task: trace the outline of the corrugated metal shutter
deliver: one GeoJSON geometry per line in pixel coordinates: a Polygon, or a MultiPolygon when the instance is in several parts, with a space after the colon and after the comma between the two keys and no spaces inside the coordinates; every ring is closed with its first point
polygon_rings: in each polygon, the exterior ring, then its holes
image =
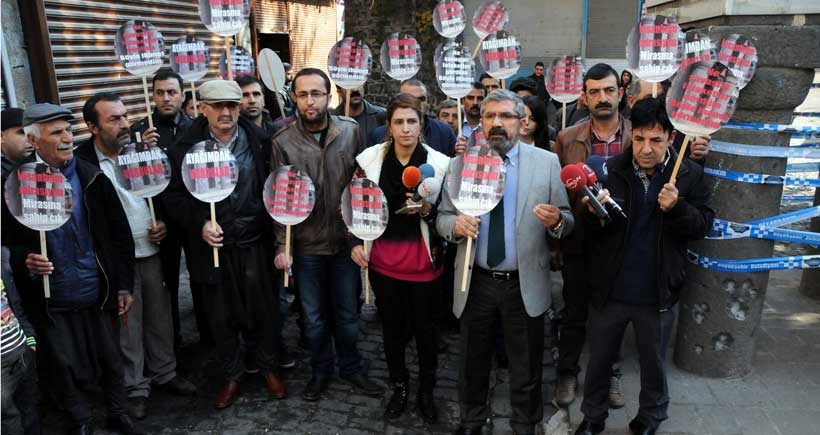
{"type": "Polygon", "coordinates": [[[256,31],[259,33],[288,33],[288,6],[286,0],[254,0],[254,12],[256,31]]]}
{"type": "MultiPolygon", "coordinates": [[[[143,93],[142,80],[128,73],[116,58],[114,50],[114,37],[120,25],[129,19],[145,19],[154,24],[164,36],[167,51],[175,40],[186,33],[193,33],[210,46],[211,70],[204,80],[218,77],[217,62],[224,48],[224,39],[209,32],[199,20],[197,1],[165,0],[128,0],[108,1],[76,0],[44,0],[45,10],[59,95],[61,104],[73,111],[79,120],[74,122],[75,140],[81,140],[89,135],[81,114],[83,103],[95,93],[102,91],[115,92],[122,97],[129,111],[129,117],[132,122],[142,118],[147,114],[143,93]]],[[[166,55],[164,68],[171,68],[166,55]]],[[[186,83],[186,90],[191,88],[186,83]]]]}
{"type": "Polygon", "coordinates": [[[292,23],[291,40],[291,58],[293,67],[297,70],[307,67],[313,67],[321,69],[326,72],[327,68],[327,56],[331,48],[337,41],[337,24],[336,3],[319,0],[307,0],[298,2],[294,2],[289,5],[290,22],[292,23]]]}
{"type": "Polygon", "coordinates": [[[588,11],[587,51],[586,58],[598,58],[621,59],[625,58],[625,48],[628,35],[636,20],[638,0],[589,0],[588,11]]]}

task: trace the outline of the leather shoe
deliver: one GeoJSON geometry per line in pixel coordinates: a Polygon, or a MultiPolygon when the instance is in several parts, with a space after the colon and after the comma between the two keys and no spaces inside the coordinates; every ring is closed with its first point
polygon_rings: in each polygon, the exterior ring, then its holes
{"type": "Polygon", "coordinates": [[[313,376],[308,382],[302,394],[303,400],[312,402],[320,399],[322,393],[327,389],[328,383],[327,379],[320,379],[313,376]]]}
{"type": "Polygon", "coordinates": [[[395,382],[393,388],[393,392],[384,413],[385,418],[392,420],[393,419],[399,418],[406,408],[409,393],[407,381],[403,382],[395,382]]]}
{"type": "Polygon", "coordinates": [[[166,390],[178,395],[185,396],[189,396],[197,394],[197,387],[192,383],[186,379],[178,375],[177,375],[169,381],[163,384],[159,384],[158,387],[161,389],[166,390]]]}
{"type": "Polygon", "coordinates": [[[271,396],[276,399],[284,399],[286,396],[286,388],[283,382],[274,372],[269,372],[264,375],[265,382],[268,390],[271,396]]]}
{"type": "Polygon", "coordinates": [[[469,428],[461,426],[452,434],[455,435],[481,435],[482,432],[481,427],[475,428],[469,428]]]}
{"type": "Polygon", "coordinates": [[[632,435],[653,435],[656,433],[656,429],[651,428],[645,423],[641,420],[636,417],[636,418],[631,421],[628,426],[630,431],[632,435]]]}
{"type": "Polygon", "coordinates": [[[108,416],[108,428],[113,431],[118,432],[124,435],[145,435],[145,433],[137,429],[134,424],[131,420],[129,416],[123,414],[123,415],[108,416]]]}
{"type": "Polygon", "coordinates": [[[577,380],[575,376],[560,376],[555,389],[555,400],[558,405],[562,407],[565,407],[571,404],[576,399],[577,380]]]}
{"type": "Polygon", "coordinates": [[[585,419],[584,419],[575,431],[575,435],[596,435],[604,431],[605,427],[605,423],[593,423],[585,419]]]}
{"type": "Polygon", "coordinates": [[[93,433],[93,427],[89,424],[85,424],[87,425],[82,425],[73,429],[69,432],[72,435],[92,435],[93,433]]]}
{"type": "Polygon", "coordinates": [[[232,405],[238,396],[239,388],[239,381],[228,381],[218,395],[216,401],[214,405],[216,409],[224,409],[232,405]]]}
{"type": "Polygon", "coordinates": [[[425,391],[420,389],[417,395],[417,400],[416,404],[418,413],[426,424],[434,424],[437,420],[437,410],[435,406],[432,390],[425,391]]]}
{"type": "Polygon", "coordinates": [[[129,415],[133,418],[139,420],[146,418],[147,414],[147,398],[143,397],[135,397],[130,399],[129,400],[129,415]]]}
{"type": "Polygon", "coordinates": [[[360,373],[341,377],[342,380],[350,384],[358,390],[367,395],[376,396],[381,395],[383,391],[382,387],[367,378],[367,377],[360,373]]]}

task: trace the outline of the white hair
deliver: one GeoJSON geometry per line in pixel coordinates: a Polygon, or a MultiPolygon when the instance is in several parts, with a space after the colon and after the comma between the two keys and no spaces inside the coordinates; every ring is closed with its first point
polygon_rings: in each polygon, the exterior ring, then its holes
{"type": "Polygon", "coordinates": [[[24,127],[24,131],[27,136],[31,135],[35,137],[35,139],[40,139],[42,134],[41,127],[41,123],[34,123],[24,127]]]}

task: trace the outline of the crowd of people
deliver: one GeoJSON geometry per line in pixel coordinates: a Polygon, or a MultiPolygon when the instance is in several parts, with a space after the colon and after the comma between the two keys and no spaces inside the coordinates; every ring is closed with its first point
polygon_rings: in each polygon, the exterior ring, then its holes
{"type": "Polygon", "coordinates": [[[667,415],[669,396],[664,365],[688,241],[704,237],[713,217],[701,166],[708,153],[708,137],[695,139],[675,178],[670,178],[680,143],[660,98],[653,98],[647,83],[600,63],[585,72],[582,97],[568,111],[564,129],[544,84],[544,64],[539,62],[533,75],[512,82],[506,91],[496,78],[482,74],[459,104],[443,100],[432,115],[427,84],[417,79],[406,80],[384,108],[366,100],[363,87],[340,93],[348,100],[331,110],[332,80],[318,68],[289,71],[282,108],[255,77],[207,81],[199,87],[196,109],[179,75],[162,69],[152,80],[153,113],[131,125],[121,96],[102,91],[86,101],[81,114],[92,136],[82,144],[73,143],[71,110],[48,102],[2,112],[3,182],[22,164],[36,161],[60,170],[71,185],[74,205],[69,222],[45,235],[49,255],[41,254],[38,233],[18,223],[3,202],[2,433],[41,434],[40,394],[50,395],[69,416],[68,433],[89,435],[93,430],[87,384],[99,383],[106,393],[109,429],[126,434],[142,433],[136,420],[147,418],[152,388],[184,395],[198,395],[197,386],[176,372],[176,351],[182,345],[178,304],[180,259],[184,251],[200,342],[217,350],[223,385],[213,402],[215,409],[229,408],[240,394],[244,373],[261,372],[271,399],[288,398],[285,370],[296,365],[281,335],[292,301],[282,281],[288,278],[299,313],[300,338],[310,355],[311,376],[300,396],[316,402],[337,378],[365,395],[383,397],[385,388],[367,374],[358,346],[362,270],[367,269],[381,323],[389,389],[383,418],[396,419],[405,413],[411,388],[405,348],[414,337],[418,361],[415,407],[426,424],[439,420],[435,396],[440,325],[458,322],[460,420],[455,434],[479,434],[489,417],[488,390],[493,361],[510,372],[510,428],[517,434],[534,434],[543,417],[542,364],[546,323],[558,327],[555,398],[562,407],[575,401],[581,350],[590,335],[582,411],[585,416],[575,434],[597,434],[604,430],[608,409],[624,406],[618,365],[625,328],[630,322],[635,330],[641,373],[640,409],[628,426],[632,434],[653,434],[667,415]],[[451,159],[459,157],[477,133],[502,159],[507,174],[502,199],[489,214],[476,218],[459,212],[446,188],[434,197],[420,198],[401,180],[406,167],[430,164],[439,183],[445,183],[451,159]],[[181,167],[187,151],[204,140],[231,149],[239,176],[233,193],[215,204],[214,221],[207,204],[194,198],[185,187],[181,167]],[[285,227],[271,221],[261,195],[268,173],[284,165],[293,165],[313,180],[316,202],[308,219],[292,228],[290,256],[286,254],[285,227]],[[173,170],[168,188],[154,199],[156,222],[147,203],[118,184],[115,169],[120,150],[139,134],[143,143],[163,149],[173,170]],[[369,178],[383,190],[390,213],[386,230],[367,251],[345,225],[340,214],[342,192],[353,178],[369,178]],[[567,191],[561,177],[562,167],[584,161],[591,156],[606,158],[610,175],[596,199],[567,191]],[[612,199],[627,213],[598,216],[590,203],[612,199]],[[44,298],[43,276],[50,277],[51,298],[44,298]],[[554,274],[562,275],[563,289],[553,289],[554,274]],[[556,307],[551,294],[561,292],[564,306],[556,307]],[[409,213],[395,213],[410,204],[409,213]]]}

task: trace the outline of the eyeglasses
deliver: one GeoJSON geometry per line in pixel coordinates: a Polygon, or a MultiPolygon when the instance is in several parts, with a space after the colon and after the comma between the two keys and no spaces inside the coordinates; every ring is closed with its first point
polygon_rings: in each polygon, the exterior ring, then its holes
{"type": "Polygon", "coordinates": [[[226,107],[230,110],[237,109],[235,108],[239,107],[239,103],[235,102],[202,102],[205,104],[213,108],[218,111],[222,111],[226,107]]]}
{"type": "Polygon", "coordinates": [[[329,94],[325,92],[314,91],[312,92],[301,92],[294,95],[298,100],[302,100],[302,101],[306,100],[310,98],[314,100],[319,100],[327,96],[329,94]]]}
{"type": "Polygon", "coordinates": [[[517,114],[509,112],[504,112],[498,113],[488,112],[490,113],[485,113],[481,115],[483,120],[493,122],[496,118],[500,118],[504,122],[509,122],[514,120],[518,120],[521,118],[517,114]]]}

